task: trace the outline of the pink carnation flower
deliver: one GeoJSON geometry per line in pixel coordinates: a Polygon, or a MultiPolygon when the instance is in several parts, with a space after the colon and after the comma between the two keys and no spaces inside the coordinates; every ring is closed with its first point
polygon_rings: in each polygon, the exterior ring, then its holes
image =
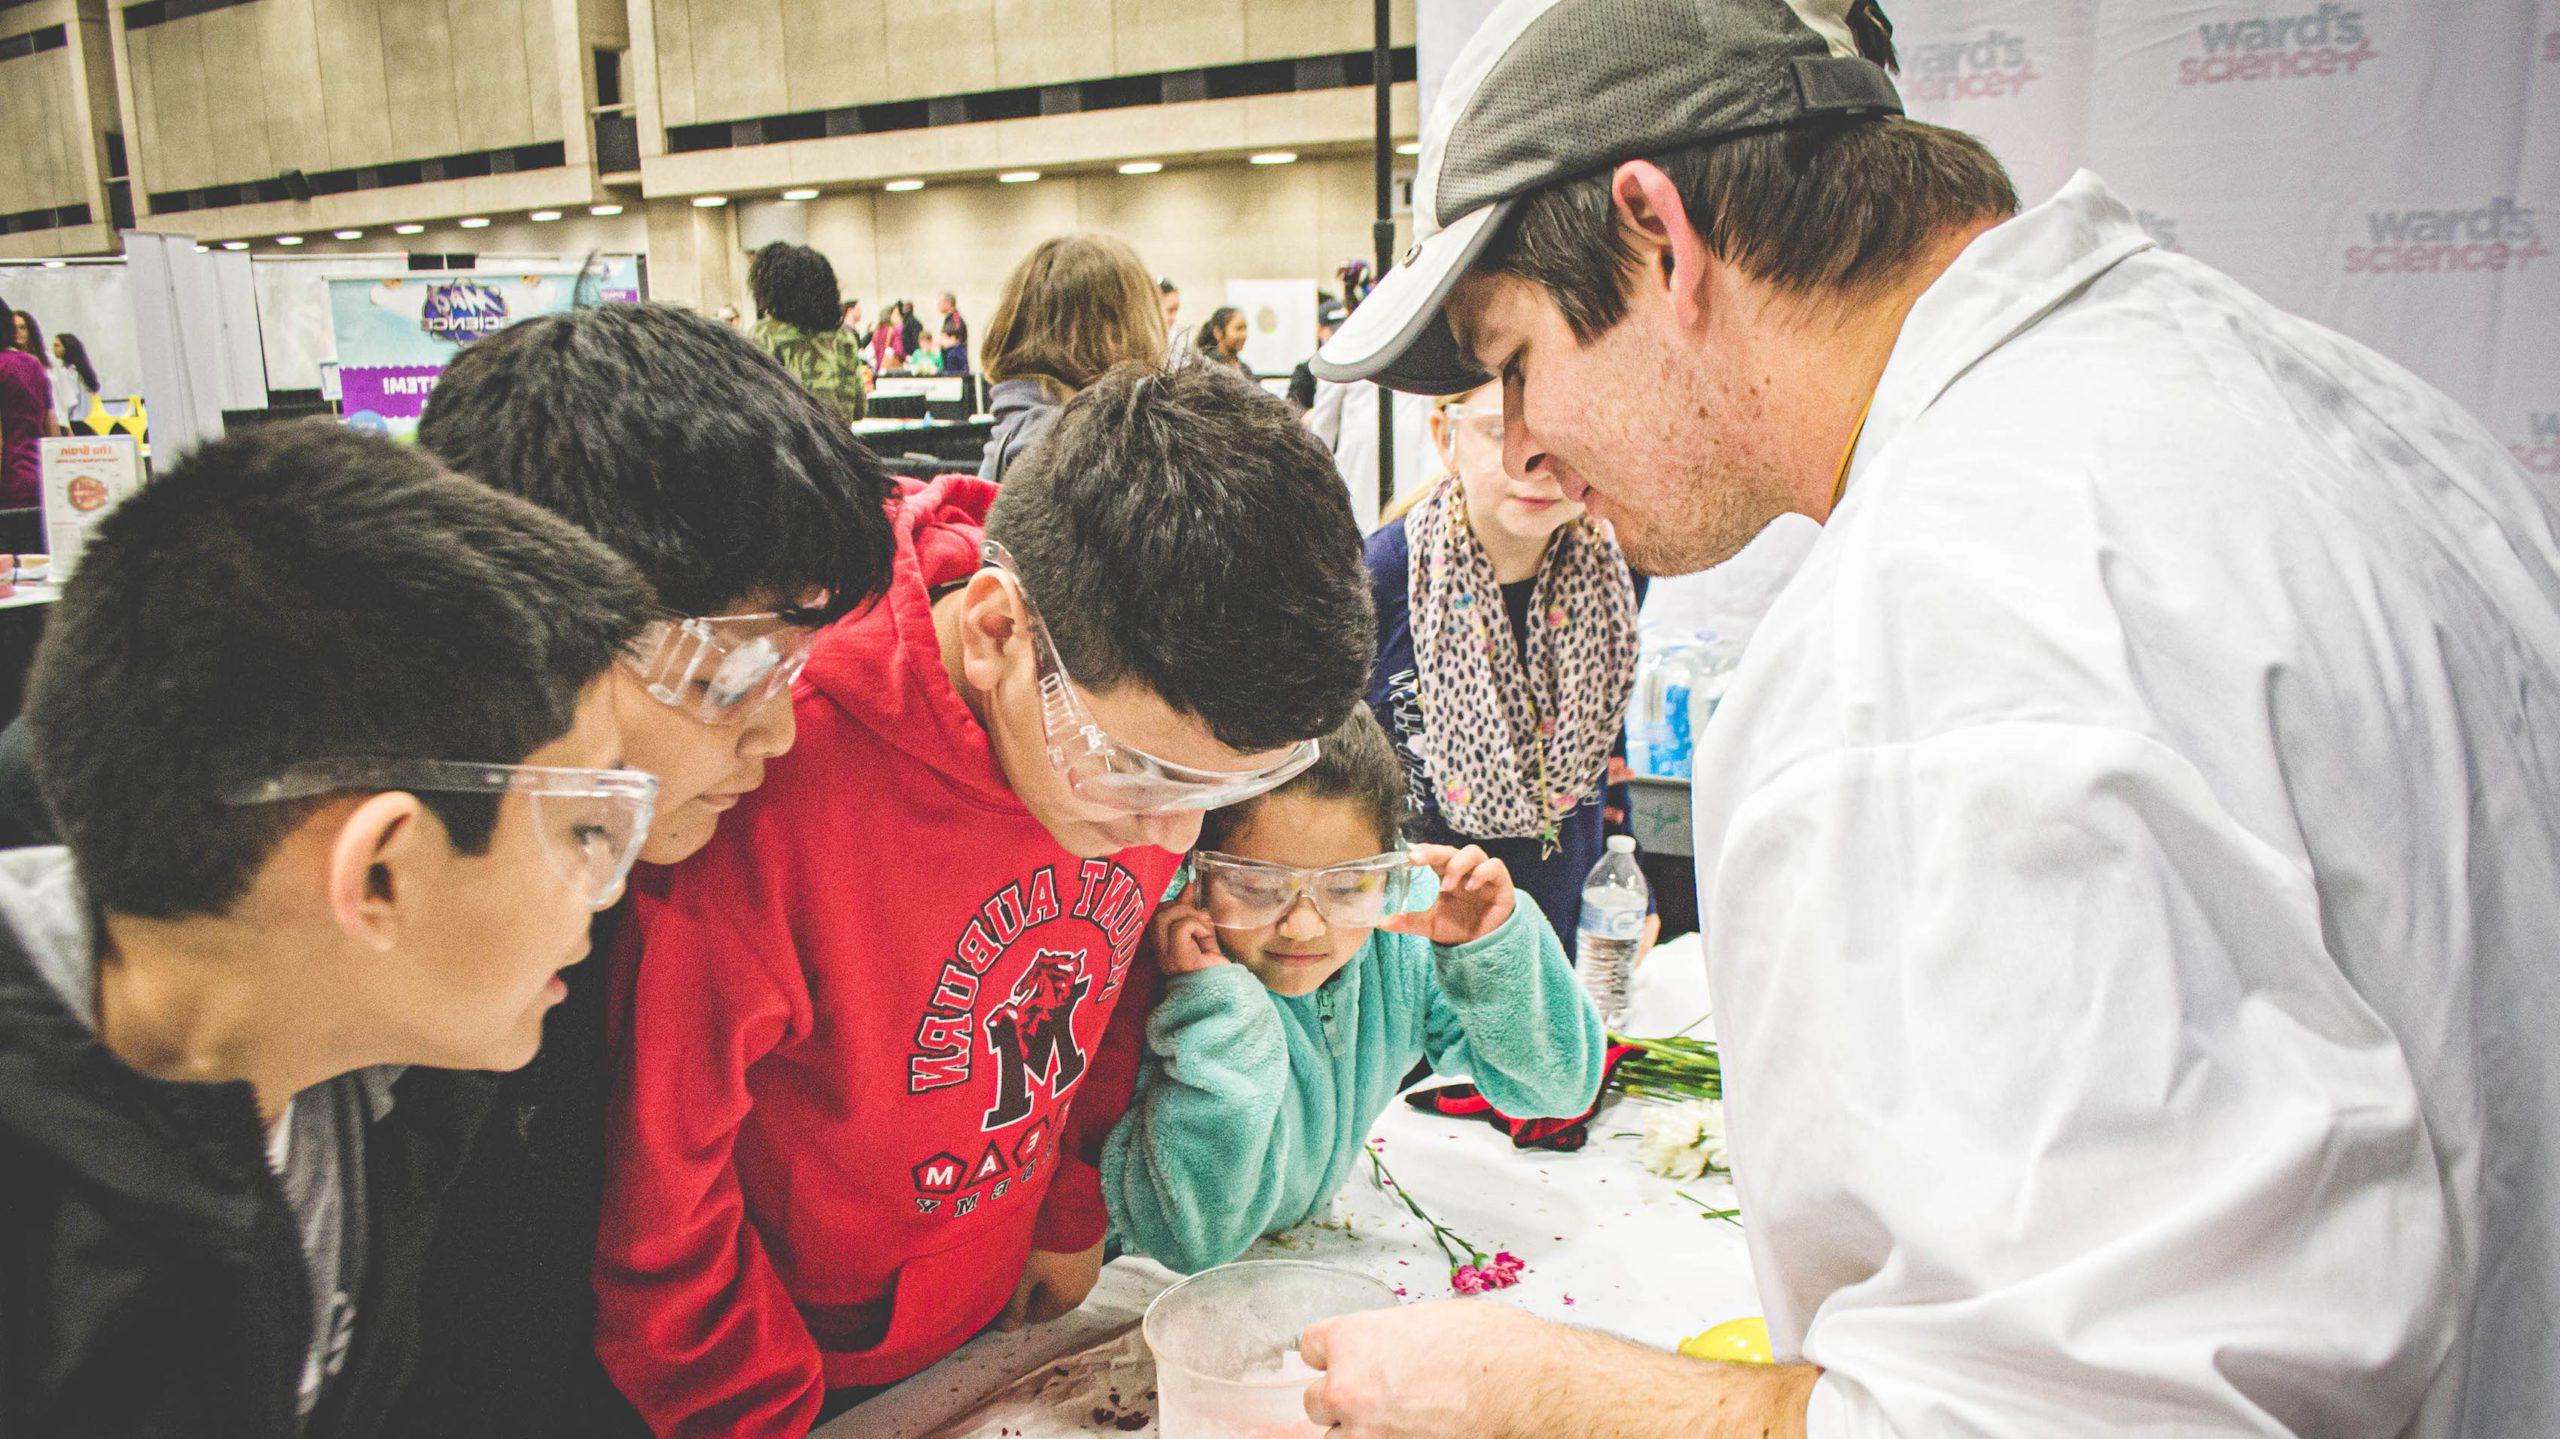
{"type": "Polygon", "coordinates": [[[1486,1273],[1471,1264],[1452,1271],[1452,1290],[1461,1295],[1472,1295],[1484,1293],[1490,1286],[1486,1273]]]}

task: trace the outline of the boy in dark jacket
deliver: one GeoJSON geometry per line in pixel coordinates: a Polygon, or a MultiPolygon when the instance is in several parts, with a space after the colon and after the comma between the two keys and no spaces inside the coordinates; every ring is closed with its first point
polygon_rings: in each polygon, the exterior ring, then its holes
{"type": "Polygon", "coordinates": [[[656,782],[628,770],[601,676],[648,620],[647,590],[629,566],[562,521],[386,442],[319,423],[274,427],[200,448],[106,519],[52,615],[31,683],[34,761],[68,847],[0,854],[0,1353],[0,1434],[111,1439],[214,1434],[279,1439],[380,1434],[412,1362],[420,1269],[439,1198],[481,1109],[484,1078],[443,1072],[522,1066],[588,945],[588,916],[614,900],[651,817],[656,782]]]}
{"type": "MultiPolygon", "coordinates": [[[[467,347],[441,377],[420,425],[420,444],[459,471],[567,517],[640,569],[666,614],[609,684],[632,767],[660,780],[660,809],[640,854],[644,869],[692,855],[795,738],[789,691],[819,626],[869,601],[890,577],[888,480],[874,457],[772,359],[735,331],[697,314],[662,306],[618,304],[529,320],[467,347]]],[[[537,1061],[508,1077],[448,1201],[427,1282],[424,1359],[399,1432],[421,1439],[568,1439],[646,1432],[594,1359],[593,1263],[604,1145],[606,963],[571,971],[568,998],[550,1014],[537,1061]]],[[[607,956],[628,904],[597,916],[594,949],[607,956]]]]}

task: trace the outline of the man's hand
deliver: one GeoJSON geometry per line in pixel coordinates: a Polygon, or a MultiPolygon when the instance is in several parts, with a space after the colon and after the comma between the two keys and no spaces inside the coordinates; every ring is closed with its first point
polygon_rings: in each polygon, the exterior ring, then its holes
{"type": "Polygon", "coordinates": [[[1046,1324],[1080,1307],[1097,1282],[1103,1262],[1104,1245],[1099,1243],[1079,1253],[1062,1253],[1033,1249],[1014,1296],[996,1325],[1000,1331],[1011,1332],[1030,1324],[1046,1324]]]}
{"type": "Polygon", "coordinates": [[[1411,848],[1411,861],[1434,869],[1439,878],[1439,898],[1423,913],[1389,916],[1379,926],[1389,931],[1423,936],[1435,945],[1454,947],[1485,938],[1508,920],[1515,906],[1515,888],[1506,865],[1472,844],[1460,850],[1445,845],[1423,844],[1411,848]]]}
{"type": "Polygon", "coordinates": [[[1206,913],[1196,905],[1200,886],[1196,880],[1178,898],[1159,907],[1149,926],[1147,942],[1162,972],[1168,976],[1203,971],[1229,962],[1217,942],[1215,928],[1206,913]]]}
{"type": "Polygon", "coordinates": [[[1560,1332],[1507,1305],[1483,1300],[1448,1300],[1345,1316],[1311,1325],[1301,1337],[1300,1357],[1325,1373],[1309,1385],[1304,1402],[1310,1419],[1349,1439],[1486,1439],[1510,1432],[1509,1396],[1530,1390],[1520,1369],[1560,1332]]]}
{"type": "Polygon", "coordinates": [[[1807,1403],[1821,1370],[1807,1365],[1745,1365],[1685,1359],[1585,1330],[1545,1323],[1492,1299],[1458,1299],[1350,1315],[1312,1325],[1301,1337],[1300,1357],[1323,1373],[1305,1392],[1307,1415],[1344,1439],[1542,1439],[1560,1433],[1615,1439],[1802,1439],[1807,1403]]]}

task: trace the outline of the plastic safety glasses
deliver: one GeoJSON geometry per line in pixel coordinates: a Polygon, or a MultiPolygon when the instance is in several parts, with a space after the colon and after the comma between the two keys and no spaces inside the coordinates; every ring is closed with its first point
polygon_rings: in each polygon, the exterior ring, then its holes
{"type": "Polygon", "coordinates": [[[655,776],[636,771],[564,768],[415,759],[390,760],[340,759],[301,764],[224,796],[234,807],[277,803],[352,791],[398,791],[527,796],[543,847],[556,873],[578,892],[591,909],[602,910],[614,903],[649,829],[659,785],[655,776]]]}
{"type": "Polygon", "coordinates": [[[1476,405],[1452,404],[1442,407],[1456,435],[1498,451],[1502,448],[1505,434],[1504,411],[1499,402],[1491,405],[1476,405]]]}
{"type": "Polygon", "coordinates": [[[1203,907],[1215,928],[1256,929],[1278,924],[1305,896],[1329,926],[1340,928],[1373,928],[1390,915],[1427,909],[1438,897],[1437,873],[1414,863],[1406,852],[1391,852],[1324,869],[1296,869],[1204,850],[1191,857],[1203,907]]]}
{"type": "Polygon", "coordinates": [[[623,662],[657,700],[708,724],[742,724],[767,702],[786,693],[807,662],[818,631],[788,624],[778,612],[737,616],[673,618],[651,623],[625,652],[623,662]]]}
{"type": "Polygon", "coordinates": [[[1277,763],[1248,772],[1209,771],[1176,764],[1116,740],[1094,721],[1069,675],[1010,556],[999,543],[985,542],[983,561],[1011,576],[1022,597],[1035,647],[1039,691],[1050,760],[1079,799],[1138,816],[1221,808],[1268,792],[1313,766],[1320,752],[1317,740],[1307,738],[1288,748],[1277,763]]]}

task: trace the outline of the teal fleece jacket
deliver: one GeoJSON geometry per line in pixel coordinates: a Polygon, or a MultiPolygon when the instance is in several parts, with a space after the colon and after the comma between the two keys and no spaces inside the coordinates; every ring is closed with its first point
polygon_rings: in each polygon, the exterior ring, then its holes
{"type": "Polygon", "coordinates": [[[1518,1118],[1573,1117],[1590,1107],[1601,1079],[1607,1035],[1548,922],[1524,892],[1511,915],[1492,935],[1452,949],[1382,929],[1320,990],[1297,999],[1274,994],[1239,963],[1172,977],[1146,1028],[1147,1051],[1132,1104],[1106,1142],[1100,1171],[1113,1228],[1126,1247],[1186,1273],[1230,1261],[1256,1239],[1322,1214],[1350,1174],[1371,1128],[1417,1060],[1427,1056],[1438,1072],[1470,1076],[1496,1109],[1518,1118]]]}

